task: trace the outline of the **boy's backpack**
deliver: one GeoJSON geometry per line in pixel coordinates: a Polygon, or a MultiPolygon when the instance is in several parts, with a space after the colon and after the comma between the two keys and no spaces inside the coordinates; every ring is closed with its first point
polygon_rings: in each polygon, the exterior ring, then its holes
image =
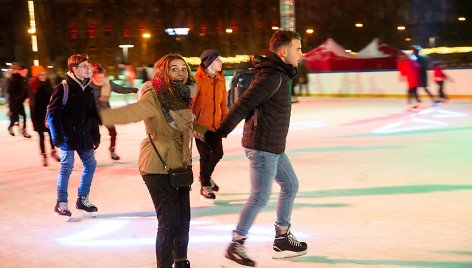
{"type": "Polygon", "coordinates": [[[246,70],[240,71],[235,73],[232,79],[230,84],[230,88],[227,94],[227,105],[228,109],[231,109],[238,100],[241,95],[247,90],[254,79],[256,75],[257,71],[258,70],[252,69],[248,69],[250,70],[246,70]]]}
{"type": "MultiPolygon", "coordinates": [[[[66,104],[68,99],[69,89],[67,81],[63,80],[62,83],[64,91],[64,94],[62,100],[62,104],[61,108],[63,109],[64,108],[66,104]]],[[[45,125],[49,130],[48,117],[49,119],[50,102],[47,106],[47,108],[45,118],[45,125]]],[[[51,97],[50,101],[51,103],[52,95],[51,97]]],[[[55,90],[58,90],[59,86],[58,88],[55,90]]]]}

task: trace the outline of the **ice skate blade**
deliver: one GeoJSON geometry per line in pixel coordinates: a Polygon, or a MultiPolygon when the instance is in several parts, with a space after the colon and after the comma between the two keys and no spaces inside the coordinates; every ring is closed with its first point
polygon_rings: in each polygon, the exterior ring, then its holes
{"type": "Polygon", "coordinates": [[[305,255],[307,252],[307,250],[303,250],[305,251],[297,252],[288,251],[274,252],[272,258],[273,259],[285,259],[292,258],[305,255]]]}
{"type": "Polygon", "coordinates": [[[235,261],[230,259],[225,255],[224,261],[220,264],[220,268],[233,268],[250,267],[257,267],[257,263],[256,262],[253,266],[249,266],[241,264],[235,261]]]}
{"type": "Polygon", "coordinates": [[[60,220],[66,222],[70,222],[72,221],[72,217],[70,216],[61,215],[57,213],[54,213],[55,217],[60,220]]]}
{"type": "Polygon", "coordinates": [[[203,203],[211,205],[215,205],[215,199],[208,199],[202,196],[200,196],[200,199],[203,203]]]}
{"type": "Polygon", "coordinates": [[[97,217],[98,213],[99,212],[89,212],[83,211],[81,215],[83,219],[92,218],[93,218],[97,217]]]}

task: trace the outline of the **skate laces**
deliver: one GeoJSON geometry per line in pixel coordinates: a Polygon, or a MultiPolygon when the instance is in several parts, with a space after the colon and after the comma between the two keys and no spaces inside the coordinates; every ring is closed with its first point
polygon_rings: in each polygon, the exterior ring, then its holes
{"type": "Polygon", "coordinates": [[[206,195],[210,194],[214,194],[212,188],[212,186],[203,186],[202,189],[204,194],[206,195]]]}
{"type": "Polygon", "coordinates": [[[297,247],[301,247],[302,245],[290,231],[288,234],[287,232],[287,237],[289,241],[290,244],[295,246],[297,247]]]}
{"type": "Polygon", "coordinates": [[[237,255],[245,259],[250,259],[250,258],[247,254],[244,246],[243,245],[236,242],[236,244],[235,248],[234,248],[237,255]]]}
{"type": "Polygon", "coordinates": [[[94,207],[94,205],[89,201],[88,196],[84,196],[86,197],[81,197],[81,201],[83,205],[90,208],[90,207],[94,207]]]}
{"type": "Polygon", "coordinates": [[[62,211],[70,211],[68,207],[68,203],[66,202],[59,202],[58,205],[59,210],[62,211]]]}

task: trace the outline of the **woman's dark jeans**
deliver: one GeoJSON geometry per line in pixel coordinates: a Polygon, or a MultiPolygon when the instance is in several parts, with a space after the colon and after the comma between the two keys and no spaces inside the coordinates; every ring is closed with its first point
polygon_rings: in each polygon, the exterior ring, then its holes
{"type": "Polygon", "coordinates": [[[167,174],[149,174],[142,176],[150,194],[157,214],[158,224],[158,229],[156,239],[156,249],[157,267],[164,268],[169,268],[173,266],[174,261],[182,261],[187,259],[187,250],[189,239],[190,213],[190,202],[189,191],[190,187],[179,188],[179,191],[170,186],[169,177],[167,174]]]}

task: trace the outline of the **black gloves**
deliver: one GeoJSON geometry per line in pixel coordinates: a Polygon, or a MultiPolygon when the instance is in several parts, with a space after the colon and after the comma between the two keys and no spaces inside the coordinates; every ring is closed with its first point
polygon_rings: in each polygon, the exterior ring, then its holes
{"type": "Polygon", "coordinates": [[[210,130],[209,130],[205,132],[204,137],[205,141],[209,146],[212,151],[216,151],[215,150],[217,147],[218,143],[220,143],[222,138],[221,137],[219,134],[210,130]]]}

